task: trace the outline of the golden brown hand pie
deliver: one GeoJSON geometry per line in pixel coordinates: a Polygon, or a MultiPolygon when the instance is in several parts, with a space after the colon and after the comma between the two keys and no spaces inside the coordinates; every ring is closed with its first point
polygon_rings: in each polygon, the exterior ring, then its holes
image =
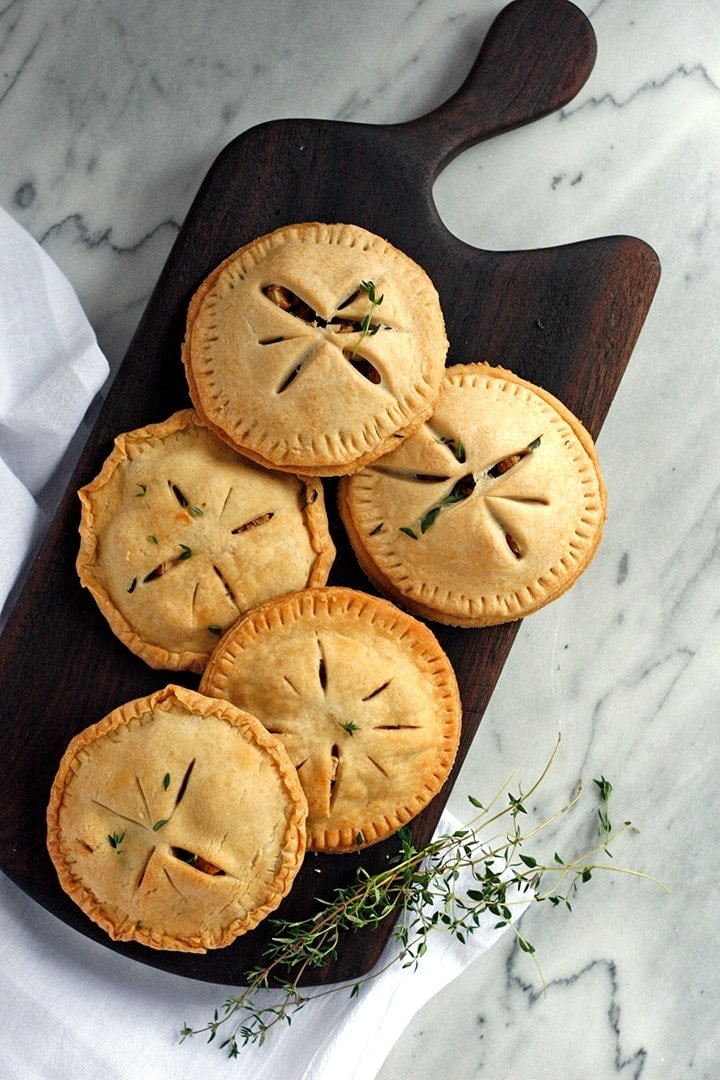
{"type": "Polygon", "coordinates": [[[355,225],[304,223],[283,227],[244,246],[213,271],[197,291],[189,307],[183,356],[192,400],[201,416],[216,432],[253,460],[272,468],[313,475],[333,475],[351,472],[391,449],[398,433],[410,433],[430,414],[438,396],[448,344],[437,292],[425,272],[410,258],[383,239],[355,225]]]}
{"type": "Polygon", "coordinates": [[[201,692],[227,699],[252,712],[283,741],[297,770],[308,801],[307,848],[330,852],[348,851],[379,841],[401,827],[425,807],[442,786],[454,761],[460,733],[461,711],[458,688],[450,662],[429,629],[388,602],[346,587],[309,589],[265,603],[238,622],[218,645],[201,680],[201,692]]]}
{"type": "Polygon", "coordinates": [[[115,940],[135,941],[155,949],[201,952],[227,945],[275,909],[290,888],[304,857],[306,802],[294,770],[281,743],[255,719],[226,702],[208,699],[190,690],[173,686],[126,704],[76,736],[66,749],[53,784],[48,809],[48,848],[62,886],[83,911],[115,940]]]}
{"type": "Polygon", "coordinates": [[[476,364],[449,366],[437,410],[419,431],[379,462],[340,482],[339,503],[342,519],[362,568],[381,591],[415,614],[440,622],[462,626],[482,626],[515,620],[545,605],[569,588],[593,558],[602,534],[607,498],[593,442],[579,420],[552,395],[503,369],[476,364]]]}
{"type": "Polygon", "coordinates": [[[335,551],[328,530],[321,481],[265,471],[231,449],[202,424],[194,410],[184,410],[159,423],[120,436],[98,477],[79,491],[82,509],[77,567],[81,583],[90,590],[117,637],[154,668],[201,670],[221,633],[244,612],[266,598],[308,585],[325,584],[335,551]]]}

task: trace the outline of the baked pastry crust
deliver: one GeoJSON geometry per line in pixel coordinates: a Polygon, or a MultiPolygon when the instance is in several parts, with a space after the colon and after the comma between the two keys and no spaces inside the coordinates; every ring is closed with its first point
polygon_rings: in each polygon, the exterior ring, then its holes
{"type": "Polygon", "coordinates": [[[151,948],[202,953],[226,945],[255,926],[280,903],[289,890],[304,858],[306,802],[296,774],[282,745],[255,718],[222,701],[173,685],[144,698],[129,702],[77,735],[66,749],[53,784],[47,812],[48,849],[63,889],[113,940],[136,941],[151,948]]]}
{"type": "Polygon", "coordinates": [[[89,589],[117,637],[153,668],[201,671],[220,634],[245,611],[269,597],[309,585],[324,585],[336,552],[329,533],[321,481],[265,471],[232,450],[201,422],[194,409],[177,412],[166,420],[119,436],[99,475],[79,492],[82,508],[77,569],[82,585],[89,589]]]}
{"type": "Polygon", "coordinates": [[[200,286],[189,305],[183,357],[192,401],[207,424],[244,454],[268,467],[311,475],[336,475],[352,472],[390,450],[398,433],[409,434],[430,414],[437,400],[448,344],[437,292],[424,270],[388,242],[356,225],[301,223],[281,228],[249,243],[221,263],[200,286]],[[372,282],[375,287],[376,306],[361,285],[372,282]],[[368,331],[362,331],[362,319],[370,317],[368,331]]]}
{"type": "Polygon", "coordinates": [[[308,801],[307,843],[309,851],[346,852],[383,840],[420,812],[443,786],[455,758],[461,729],[461,708],[457,684],[451,664],[430,630],[389,602],[349,588],[327,587],[303,591],[263,604],[238,622],[218,645],[201,680],[201,692],[230,700],[253,713],[284,743],[296,767],[308,801]]]}
{"type": "Polygon", "coordinates": [[[504,369],[483,364],[453,365],[446,370],[441,398],[433,417],[391,454],[361,472],[340,482],[338,497],[342,520],[361,566],[380,591],[417,615],[456,626],[482,626],[517,620],[553,600],[570,587],[593,558],[601,537],[606,511],[606,493],[593,440],[578,419],[551,394],[504,369]]]}

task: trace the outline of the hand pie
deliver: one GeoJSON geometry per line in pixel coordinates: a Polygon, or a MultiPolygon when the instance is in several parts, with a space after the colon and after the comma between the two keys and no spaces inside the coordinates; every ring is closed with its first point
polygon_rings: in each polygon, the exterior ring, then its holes
{"type": "Polygon", "coordinates": [[[361,567],[379,590],[413,613],[438,622],[462,626],[482,626],[516,620],[542,607],[569,588],[594,557],[605,520],[606,494],[593,441],[579,420],[552,395],[507,371],[482,364],[449,366],[445,375],[440,402],[430,421],[389,455],[351,477],[341,479],[338,497],[341,516],[361,567]]]}
{"type": "Polygon", "coordinates": [[[82,509],[77,567],[81,583],[89,589],[117,637],[154,668],[201,671],[220,634],[245,611],[269,597],[309,585],[324,584],[335,555],[329,533],[321,481],[265,471],[232,450],[204,425],[193,410],[182,410],[165,421],[120,436],[98,477],[79,491],[82,509]]]}
{"type": "Polygon", "coordinates": [[[114,940],[135,941],[152,948],[202,953],[228,944],[274,910],[290,889],[304,856],[306,804],[296,774],[281,743],[255,719],[226,702],[205,698],[193,691],[171,686],[150,696],[127,703],[76,736],[66,749],[53,784],[47,814],[49,852],[64,890],[114,940]]]}
{"type": "Polygon", "coordinates": [[[352,472],[390,450],[398,434],[408,434],[429,416],[437,400],[448,344],[437,292],[427,275],[412,259],[379,237],[354,225],[305,223],[281,228],[246,245],[222,262],[199,287],[189,306],[183,356],[191,397],[204,421],[239,451],[269,468],[311,475],[337,475],[352,472]]]}
{"type": "Polygon", "coordinates": [[[250,712],[282,740],[298,772],[308,803],[307,846],[314,851],[344,852],[367,846],[391,834],[420,812],[443,786],[455,758],[461,729],[461,708],[457,684],[450,662],[429,629],[388,602],[346,587],[309,589],[261,605],[238,622],[218,645],[201,680],[200,692],[229,700],[250,712]]]}

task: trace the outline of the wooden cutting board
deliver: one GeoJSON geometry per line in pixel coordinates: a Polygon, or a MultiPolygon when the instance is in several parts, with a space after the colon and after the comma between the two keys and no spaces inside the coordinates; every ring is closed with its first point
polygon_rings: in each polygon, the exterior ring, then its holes
{"type": "MultiPolygon", "coordinates": [[[[374,125],[302,119],[274,121],[254,127],[231,142],[215,161],[190,209],[55,519],[0,640],[0,868],[32,897],[79,931],[128,956],[169,971],[204,980],[238,985],[262,952],[268,925],[205,957],[163,953],[133,945],[111,943],[61,891],[45,849],[45,809],[52,778],[70,736],[122,703],[174,681],[197,686],[197,678],[152,671],[119,644],[75,575],[79,506],[75,490],[98,472],[118,433],[161,419],[189,403],[180,357],[186,307],[197,285],[216,264],[242,244],[281,225],[306,220],[355,223],[385,237],[424,266],[439,290],[450,342],[448,363],[484,360],[510,368],[560,397],[597,436],[638,336],[660,276],[657,255],[641,240],[619,235],[543,250],[489,252],[460,243],[441,223],[432,200],[432,185],[444,166],[464,148],[560,108],[580,90],[595,61],[595,38],[586,17],[566,0],[516,0],[499,13],[466,80],[450,100],[423,117],[400,125],[374,125]]],[[[457,771],[468,752],[519,625],[479,630],[434,627],[456,670],[463,698],[464,728],[456,769],[445,790],[413,824],[416,844],[428,842],[457,771]]],[[[350,880],[360,862],[371,871],[382,866],[397,842],[392,839],[356,855],[310,856],[280,914],[295,917],[313,912],[314,900],[350,880]]],[[[312,979],[320,983],[356,977],[372,965],[391,931],[389,923],[377,932],[344,938],[337,960],[312,979]]],[[[333,514],[338,557],[330,582],[370,590],[333,514]]],[[[327,483],[328,504],[334,505],[333,482],[327,483]]]]}

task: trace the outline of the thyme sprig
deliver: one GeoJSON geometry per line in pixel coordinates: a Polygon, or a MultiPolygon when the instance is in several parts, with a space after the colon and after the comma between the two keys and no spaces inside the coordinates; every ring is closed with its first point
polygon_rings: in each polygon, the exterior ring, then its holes
{"type": "Polygon", "coordinates": [[[337,890],[331,899],[318,901],[318,910],[309,918],[297,921],[272,919],[274,933],[261,965],[247,974],[247,986],[239,995],[230,995],[211,1020],[197,1029],[185,1024],[180,1033],[181,1041],[198,1034],[207,1034],[209,1043],[222,1034],[220,1045],[233,1058],[247,1044],[262,1045],[275,1025],[288,1023],[309,1001],[345,990],[354,998],[364,985],[395,964],[415,969],[425,954],[431,933],[441,929],[463,944],[491,916],[495,928],[511,927],[521,949],[536,961],[534,948],[513,922],[513,907],[546,901],[570,909],[572,896],[598,869],[655,878],[605,862],[603,856],[611,858],[608,846],[631,824],[627,820],[616,830],[611,830],[608,806],[612,785],[604,778],[594,781],[600,796],[598,839],[568,862],[555,853],[547,863],[525,850],[527,844],[576,806],[583,792],[582,782],[562,808],[540,823],[521,826],[521,818],[529,818],[525,804],[543,782],[557,752],[559,740],[549,761],[530,788],[515,795],[504,786],[487,806],[472,796],[468,799],[477,812],[467,825],[435,838],[424,848],[417,849],[408,830],[399,831],[400,849],[386,869],[374,875],[360,867],[352,885],[337,890]],[[386,963],[356,981],[319,988],[304,988],[314,972],[337,956],[343,933],[355,930],[372,930],[400,911],[402,915],[393,931],[396,946],[386,963]]]}
{"type": "Polygon", "coordinates": [[[360,284],[360,289],[367,295],[370,302],[370,311],[360,320],[360,335],[352,351],[350,358],[354,359],[364,339],[369,336],[373,336],[380,330],[380,324],[371,325],[371,321],[377,307],[383,303],[384,297],[384,293],[378,297],[375,282],[371,280],[363,280],[360,284]]]}

